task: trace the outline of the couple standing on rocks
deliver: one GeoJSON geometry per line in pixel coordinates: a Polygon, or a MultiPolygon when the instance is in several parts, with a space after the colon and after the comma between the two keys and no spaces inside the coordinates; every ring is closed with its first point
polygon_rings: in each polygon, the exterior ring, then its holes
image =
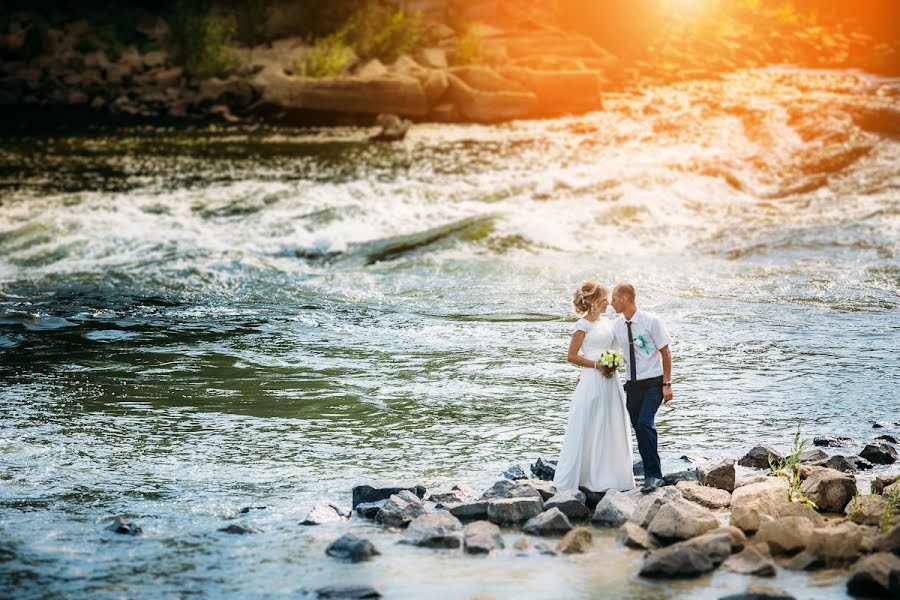
{"type": "Polygon", "coordinates": [[[642,492],[648,493],[663,485],[655,425],[655,416],[659,406],[672,400],[670,338],[661,319],[637,308],[635,287],[627,283],[618,284],[611,293],[607,288],[591,280],[583,282],[575,291],[573,301],[580,318],[576,323],[568,351],[568,361],[583,368],[573,394],[567,427],[553,481],[558,491],[573,490],[583,487],[596,492],[612,490],[626,491],[635,487],[631,447],[626,409],[636,436],[645,474],[642,492]],[[611,299],[612,308],[621,315],[613,321],[604,317],[611,299]],[[621,362],[625,365],[626,381],[623,388],[616,368],[621,362]]]}

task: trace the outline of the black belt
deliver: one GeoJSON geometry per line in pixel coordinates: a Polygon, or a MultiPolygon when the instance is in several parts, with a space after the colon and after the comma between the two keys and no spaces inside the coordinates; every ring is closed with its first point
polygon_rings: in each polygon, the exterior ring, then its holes
{"type": "Polygon", "coordinates": [[[624,387],[627,389],[633,389],[644,390],[656,387],[662,387],[663,379],[663,375],[651,378],[632,381],[630,380],[626,382],[624,387]]]}

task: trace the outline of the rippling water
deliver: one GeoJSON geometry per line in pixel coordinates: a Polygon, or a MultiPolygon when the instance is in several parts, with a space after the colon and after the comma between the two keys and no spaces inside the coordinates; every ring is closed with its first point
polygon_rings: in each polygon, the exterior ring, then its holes
{"type": "MultiPolygon", "coordinates": [[[[759,441],[787,447],[799,423],[804,436],[839,434],[871,440],[873,421],[894,420],[900,407],[897,309],[900,304],[900,93],[897,82],[850,74],[771,69],[605,97],[605,111],[581,117],[493,126],[417,125],[402,145],[369,145],[365,130],[346,128],[310,130],[138,128],[8,136],[0,141],[0,591],[22,597],[292,597],[335,580],[374,583],[389,597],[464,597],[478,592],[533,597],[716,597],[747,582],[723,572],[691,583],[661,584],[637,580],[638,553],[622,553],[602,531],[591,555],[554,559],[507,556],[486,560],[404,548],[372,526],[352,524],[370,535],[386,556],[368,566],[346,566],[324,558],[323,547],[349,524],[311,530],[295,525],[313,502],[329,498],[348,504],[350,485],[369,476],[420,480],[436,489],[460,482],[487,487],[508,464],[557,453],[577,370],[564,362],[573,320],[569,291],[584,277],[636,283],[641,305],[665,317],[673,338],[675,402],[659,412],[664,469],[682,469],[679,456],[738,456],[759,441]],[[138,519],[146,535],[122,540],[102,529],[116,514],[138,519]],[[230,537],[215,531],[235,517],[266,530],[262,535],[230,537]],[[238,516],[246,504],[270,508],[238,516]]],[[[825,597],[844,597],[839,573],[782,574],[776,583],[825,597]]]]}

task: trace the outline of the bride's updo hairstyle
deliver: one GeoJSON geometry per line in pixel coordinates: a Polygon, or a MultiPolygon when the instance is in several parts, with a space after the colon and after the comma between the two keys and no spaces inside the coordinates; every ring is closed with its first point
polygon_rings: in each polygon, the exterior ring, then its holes
{"type": "Polygon", "coordinates": [[[610,292],[609,289],[591,280],[585,280],[574,290],[573,301],[576,313],[580,316],[588,314],[593,306],[598,304],[604,299],[608,297],[610,292]]]}

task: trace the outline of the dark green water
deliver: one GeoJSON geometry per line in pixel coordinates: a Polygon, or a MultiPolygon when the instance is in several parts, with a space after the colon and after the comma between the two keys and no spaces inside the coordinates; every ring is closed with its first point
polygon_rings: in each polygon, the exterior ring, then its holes
{"type": "MultiPolygon", "coordinates": [[[[364,130],[183,129],[143,128],[7,136],[0,144],[0,594],[24,598],[217,597],[295,597],[332,581],[374,583],[389,597],[467,597],[483,591],[501,597],[715,597],[744,587],[747,580],[726,573],[674,585],[637,580],[638,553],[625,552],[601,531],[592,554],[573,558],[499,556],[486,560],[404,547],[373,526],[354,523],[310,530],[296,524],[319,499],[349,504],[352,483],[371,477],[417,479],[438,490],[459,482],[486,488],[507,465],[558,453],[576,372],[564,359],[574,317],[570,290],[584,277],[635,283],[641,305],[663,316],[673,337],[675,402],[658,416],[664,471],[684,468],[679,456],[737,457],[759,441],[786,448],[795,432],[873,438],[872,421],[897,421],[900,204],[900,97],[895,83],[841,74],[771,70],[605,98],[606,111],[581,117],[489,127],[422,125],[401,145],[367,145],[364,130]],[[370,535],[385,555],[369,566],[339,565],[322,554],[327,543],[351,527],[370,535]],[[103,528],[117,514],[137,519],[146,535],[122,540],[103,528]],[[235,518],[265,530],[258,536],[229,536],[215,532],[235,518]],[[268,505],[268,510],[237,516],[246,505],[268,505]]],[[[840,572],[814,576],[785,572],[774,582],[802,596],[845,597],[840,572]]]]}

